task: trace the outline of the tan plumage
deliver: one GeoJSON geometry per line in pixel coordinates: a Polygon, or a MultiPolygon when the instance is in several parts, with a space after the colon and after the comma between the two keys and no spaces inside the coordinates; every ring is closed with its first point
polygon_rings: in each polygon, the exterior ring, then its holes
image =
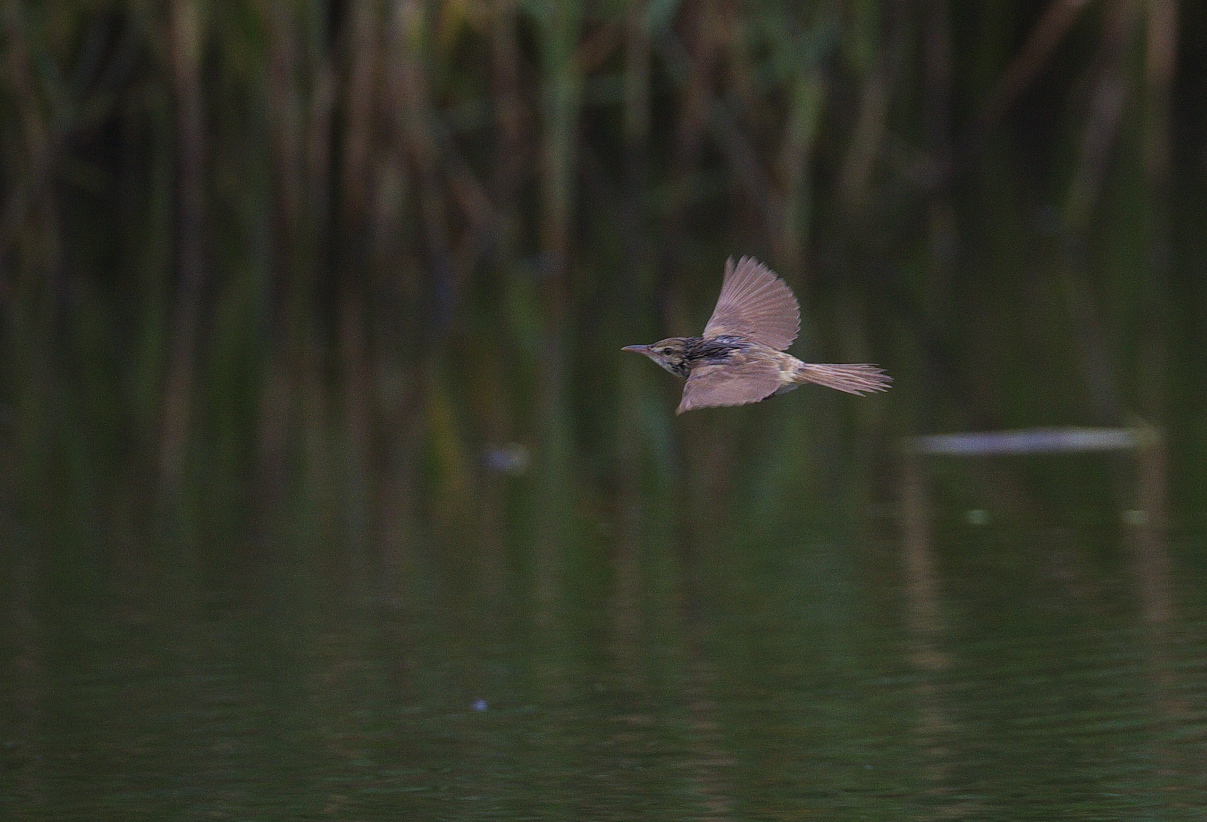
{"type": "Polygon", "coordinates": [[[739,405],[759,401],[775,393],[783,383],[780,365],[772,358],[749,352],[741,352],[723,363],[703,363],[693,368],[687,379],[677,414],[698,407],[739,405]]]}
{"type": "Polygon", "coordinates": [[[735,266],[731,257],[727,262],[722,288],[715,308],[701,337],[670,338],[648,345],[625,346],[624,350],[644,354],[662,367],[687,379],[677,414],[698,407],[739,405],[758,401],[810,382],[858,395],[887,390],[892,379],[877,366],[868,364],[808,364],[784,352],[798,335],[800,321],[799,306],[789,287],[768,268],[745,256],[735,266]]]}
{"type": "Polygon", "coordinates": [[[786,350],[799,334],[800,314],[798,302],[787,284],[764,265],[749,257],[742,257],[735,267],[732,257],[727,260],[722,287],[716,306],[703,332],[704,339],[733,334],[777,350],[786,350]]]}

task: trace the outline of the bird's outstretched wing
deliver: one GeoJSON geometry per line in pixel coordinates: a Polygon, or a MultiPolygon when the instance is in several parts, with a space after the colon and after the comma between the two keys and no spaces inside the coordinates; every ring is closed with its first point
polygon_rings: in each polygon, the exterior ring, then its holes
{"type": "Polygon", "coordinates": [[[682,398],[676,413],[702,407],[740,405],[759,401],[771,395],[780,387],[779,370],[775,363],[763,360],[751,360],[741,363],[698,364],[691,372],[685,384],[682,398]]]}
{"type": "Polygon", "coordinates": [[[717,304],[703,334],[705,339],[726,335],[737,335],[779,350],[787,349],[798,335],[800,324],[800,313],[797,301],[787,284],[764,265],[749,257],[742,257],[735,266],[732,257],[727,260],[724,280],[717,304]]]}

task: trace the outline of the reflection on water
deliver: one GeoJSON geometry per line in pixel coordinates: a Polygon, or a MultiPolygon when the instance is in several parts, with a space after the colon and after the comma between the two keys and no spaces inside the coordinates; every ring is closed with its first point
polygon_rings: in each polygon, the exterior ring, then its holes
{"type": "MultiPolygon", "coordinates": [[[[644,448],[620,449],[617,483],[592,488],[589,465],[551,463],[519,446],[499,446],[475,464],[473,513],[439,508],[408,519],[381,507],[361,529],[315,528],[315,512],[289,508],[254,538],[211,540],[159,530],[132,543],[111,527],[58,533],[9,525],[3,572],[4,687],[0,695],[0,817],[14,819],[215,817],[219,818],[988,819],[1196,818],[1207,790],[1207,611],[1200,582],[1179,578],[1161,547],[1073,501],[1034,518],[965,519],[959,500],[935,496],[924,542],[902,542],[899,518],[867,501],[894,481],[844,458],[803,478],[784,468],[776,445],[716,434],[728,417],[686,419],[678,451],[652,461],[644,448]]],[[[806,432],[785,406],[778,443],[808,448],[806,432]]]]}
{"type": "MultiPolygon", "coordinates": [[[[1204,779],[1196,744],[1185,750],[1174,739],[1202,737],[1202,719],[1187,711],[1186,694],[1201,696],[1198,676],[1184,677],[1186,669],[1202,668],[1200,637],[1186,644],[1181,631],[1195,628],[1178,620],[1168,549],[1165,544],[1167,464],[1163,439],[1150,429],[1138,429],[1118,444],[1098,435],[1116,432],[1082,430],[921,437],[903,444],[901,488],[906,609],[917,679],[919,740],[924,740],[933,797],[944,797],[940,816],[962,818],[1008,814],[993,793],[967,794],[970,742],[983,756],[1017,748],[1016,763],[1008,771],[994,766],[997,777],[1010,772],[1018,796],[1009,812],[1038,818],[1080,810],[1079,818],[1196,808],[1204,779]],[[1135,507],[1123,511],[1119,550],[1130,562],[1114,575],[1095,574],[1087,555],[1106,546],[1081,544],[1075,532],[1055,532],[1039,539],[1039,561],[1028,570],[1019,538],[1035,539],[1018,531],[997,535],[1012,561],[996,573],[941,575],[937,571],[926,455],[953,454],[979,459],[1005,453],[1076,453],[1129,449],[1134,488],[1122,495],[1135,507]],[[1043,627],[1014,637],[1003,617],[1020,603],[1006,591],[993,591],[998,607],[996,633],[963,647],[980,655],[970,678],[980,697],[972,702],[952,690],[961,675],[953,651],[961,648],[953,610],[961,596],[942,602],[940,585],[973,589],[987,579],[1036,589],[1023,603],[1043,627]],[[960,718],[988,710],[992,715],[1007,709],[997,720],[1003,734],[980,740],[960,718]]],[[[972,509],[963,518],[969,526],[986,526],[990,518],[984,509],[972,509]]],[[[973,767],[972,780],[987,779],[973,767]]],[[[974,767],[990,764],[972,757],[974,767]]]]}

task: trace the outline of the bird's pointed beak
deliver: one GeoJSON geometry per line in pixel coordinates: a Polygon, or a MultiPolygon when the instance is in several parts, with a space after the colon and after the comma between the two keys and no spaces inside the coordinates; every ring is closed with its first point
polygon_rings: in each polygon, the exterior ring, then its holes
{"type": "Polygon", "coordinates": [[[649,349],[649,345],[629,345],[624,347],[620,350],[624,351],[644,354],[648,354],[649,349]]]}

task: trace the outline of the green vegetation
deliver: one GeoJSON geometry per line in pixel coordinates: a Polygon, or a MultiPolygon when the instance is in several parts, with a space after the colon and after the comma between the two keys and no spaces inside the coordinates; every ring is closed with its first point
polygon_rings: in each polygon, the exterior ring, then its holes
{"type": "Polygon", "coordinates": [[[1207,526],[1207,310],[1207,3],[1170,0],[603,0],[0,0],[0,818],[574,819],[1189,818],[1205,794],[1204,553],[1192,530],[1207,526]],[[765,260],[801,297],[805,325],[792,353],[814,361],[878,362],[896,379],[892,392],[859,400],[808,388],[753,406],[673,415],[681,384],[620,346],[700,330],[716,299],[726,256],[765,260]],[[922,433],[1047,426],[1132,426],[1137,418],[1165,431],[1140,476],[1168,477],[1176,531],[1162,532],[1163,482],[1137,482],[1127,453],[928,460],[903,477],[899,438],[922,433]]]}
{"type": "MultiPolygon", "coordinates": [[[[713,301],[727,254],[754,253],[782,273],[802,297],[807,323],[797,350],[814,359],[880,361],[898,378],[890,399],[857,410],[875,440],[915,430],[1125,421],[1131,413],[1172,426],[1180,454],[1202,453],[1203,423],[1186,424],[1198,396],[1170,389],[1203,376],[1186,342],[1201,332],[1201,155],[1193,155],[1204,105],[1188,88],[1180,107],[1176,77],[1193,77],[1199,52],[1176,52],[1207,26],[1202,10],[1170,0],[1006,3],[890,2],[481,2],[9,2],[2,13],[0,281],[6,496],[25,517],[70,509],[80,529],[125,498],[146,499],[192,530],[233,527],[280,495],[305,501],[299,533],[358,532],[389,511],[456,519],[480,492],[480,456],[489,446],[521,441],[534,453],[533,474],[551,490],[535,519],[552,529],[573,471],[604,487],[649,465],[643,488],[678,475],[678,453],[659,376],[617,355],[618,344],[696,328],[713,301]]],[[[840,421],[826,411],[807,433],[787,407],[762,411],[783,422],[787,449],[753,438],[743,450],[769,484],[838,458],[840,421]]],[[[737,436],[738,424],[718,416],[683,423],[684,437],[737,436]]],[[[1180,486],[1201,497],[1201,479],[1180,486]]]]}

